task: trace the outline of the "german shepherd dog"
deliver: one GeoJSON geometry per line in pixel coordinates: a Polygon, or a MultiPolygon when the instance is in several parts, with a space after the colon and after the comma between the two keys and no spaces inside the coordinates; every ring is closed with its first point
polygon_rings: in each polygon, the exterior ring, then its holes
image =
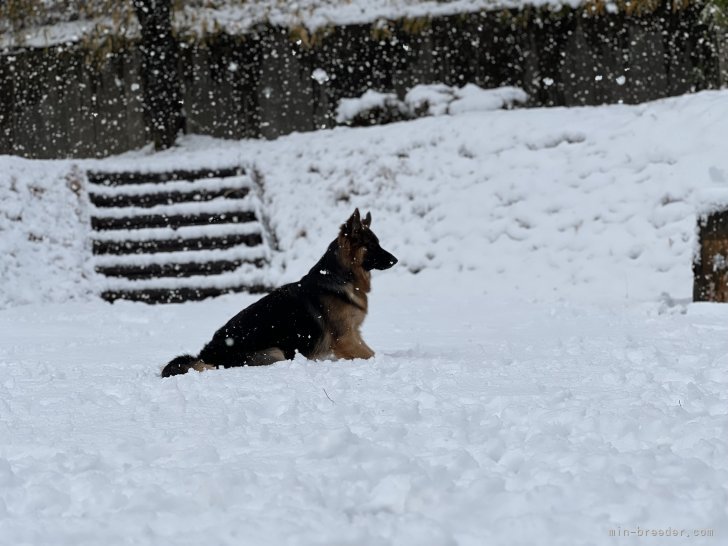
{"type": "Polygon", "coordinates": [[[357,208],[352,215],[341,227],[337,238],[331,243],[323,256],[309,272],[297,282],[282,286],[241,311],[216,332],[197,357],[190,355],[181,355],[169,362],[162,371],[162,377],[184,374],[191,369],[199,371],[223,367],[268,365],[281,360],[293,359],[296,351],[312,360],[333,358],[340,359],[371,358],[375,353],[362,339],[360,329],[368,309],[368,296],[371,286],[371,269],[385,270],[397,263],[397,259],[390,253],[381,248],[378,238],[371,230],[371,212],[362,221],[357,208]]]}

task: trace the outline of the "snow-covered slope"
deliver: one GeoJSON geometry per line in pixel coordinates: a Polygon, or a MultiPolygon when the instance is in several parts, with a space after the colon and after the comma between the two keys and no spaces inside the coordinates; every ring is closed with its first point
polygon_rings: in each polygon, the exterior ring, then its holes
{"type": "Polygon", "coordinates": [[[81,299],[100,286],[87,265],[91,260],[87,229],[89,208],[84,192],[74,193],[67,182],[85,169],[123,170],[222,167],[252,162],[262,177],[264,210],[281,250],[263,280],[272,285],[298,278],[318,257],[354,206],[373,211],[375,230],[402,260],[398,275],[433,275],[438,286],[442,276],[464,275],[477,290],[540,299],[653,300],[663,292],[682,299],[691,295],[691,262],[695,238],[696,212],[708,191],[728,187],[728,162],[723,151],[728,132],[721,120],[728,115],[728,92],[709,92],[636,106],[472,112],[362,129],[341,128],[316,133],[296,134],[273,141],[224,141],[201,137],[186,137],[181,147],[158,155],[143,151],[101,161],[29,162],[9,157],[0,158],[2,243],[7,257],[0,268],[0,308],[22,303],[81,299]]]}
{"type": "Polygon", "coordinates": [[[37,302],[62,301],[89,297],[94,287],[94,274],[89,259],[91,250],[89,232],[89,204],[84,182],[85,176],[68,162],[32,161],[0,155],[0,309],[8,306],[37,302]]]}
{"type": "Polygon", "coordinates": [[[472,113],[365,129],[346,129],[289,136],[273,142],[228,142],[190,136],[179,149],[156,155],[143,151],[104,161],[38,163],[0,157],[2,265],[0,275],[0,543],[72,545],[170,544],[291,545],[610,545],[616,542],[722,544],[728,533],[728,306],[690,303],[692,255],[700,196],[723,196],[728,182],[728,92],[713,92],[637,106],[472,113]],[[280,248],[267,275],[272,284],[295,279],[310,268],[354,206],[372,211],[381,244],[401,259],[396,268],[375,274],[364,338],[378,353],[371,361],[309,362],[301,358],[269,367],[208,372],[161,380],[158,369],[177,353],[197,352],[219,326],[255,297],[240,295],[181,305],[105,304],[88,296],[95,283],[86,279],[88,202],[68,188],[68,174],[80,169],[220,167],[254,162],[265,186],[264,207],[280,248]],[[44,239],[43,246],[27,240],[31,231],[44,239]],[[665,538],[666,529],[684,536],[665,538]]]}
{"type": "MultiPolygon", "coordinates": [[[[653,300],[664,291],[679,299],[691,295],[691,261],[695,239],[696,211],[705,188],[728,186],[728,161],[723,151],[728,129],[721,120],[728,115],[728,92],[710,92],[637,106],[473,112],[363,129],[339,128],[331,131],[293,135],[270,142],[229,142],[197,137],[187,138],[183,152],[175,151],[154,158],[158,165],[240,159],[253,160],[264,179],[267,208],[287,266],[282,280],[293,280],[306,271],[332,238],[337,227],[355,206],[373,211],[375,230],[401,259],[400,274],[464,274],[478,290],[521,295],[532,299],[653,300]]],[[[141,161],[137,153],[113,163],[130,166],[141,161]]]]}

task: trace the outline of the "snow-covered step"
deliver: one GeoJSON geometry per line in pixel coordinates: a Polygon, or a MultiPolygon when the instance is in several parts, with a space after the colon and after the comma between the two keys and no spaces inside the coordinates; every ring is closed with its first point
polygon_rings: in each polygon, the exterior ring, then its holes
{"type": "Polygon", "coordinates": [[[92,212],[91,225],[94,230],[133,229],[137,228],[162,227],[178,228],[184,226],[251,222],[257,219],[254,200],[248,196],[242,199],[233,199],[219,198],[199,203],[182,203],[166,205],[157,205],[150,208],[131,206],[124,207],[94,208],[92,212]]]}
{"type": "Polygon", "coordinates": [[[159,205],[189,202],[197,202],[221,198],[236,199],[241,199],[247,196],[254,184],[252,180],[248,174],[234,174],[233,176],[204,178],[199,180],[176,180],[161,182],[149,182],[144,179],[134,184],[115,185],[100,183],[89,183],[89,196],[92,204],[97,208],[114,207],[142,207],[147,208],[159,205]]]}
{"type": "Polygon", "coordinates": [[[212,287],[204,288],[183,287],[170,289],[165,288],[155,289],[125,290],[107,290],[102,292],[101,297],[110,302],[120,299],[150,303],[180,303],[188,301],[196,301],[236,292],[263,293],[269,291],[270,287],[263,284],[246,284],[223,288],[212,287]]]}
{"type": "Polygon", "coordinates": [[[240,245],[255,246],[263,244],[263,226],[258,222],[253,221],[242,224],[215,224],[200,226],[189,226],[176,229],[170,228],[146,228],[113,230],[96,232],[93,242],[93,251],[95,255],[114,254],[119,255],[128,254],[189,251],[203,249],[208,250],[229,248],[240,245]]]}
{"type": "Polygon", "coordinates": [[[151,241],[93,242],[93,250],[95,254],[137,254],[144,253],[177,252],[206,249],[223,249],[243,244],[249,246],[254,246],[262,243],[261,235],[231,235],[226,237],[214,238],[184,239],[177,239],[162,241],[151,241]]]}
{"type": "MultiPolygon", "coordinates": [[[[216,260],[204,262],[167,263],[155,264],[146,264],[107,266],[97,266],[96,271],[108,277],[121,277],[132,280],[141,280],[164,277],[187,277],[218,274],[233,271],[239,268],[246,260],[238,259],[236,260],[216,260]]],[[[247,262],[256,265],[262,264],[264,260],[259,259],[247,262]]]]}
{"type": "Polygon", "coordinates": [[[96,271],[105,277],[102,297],[111,301],[121,298],[151,302],[173,302],[204,298],[234,291],[261,291],[266,289],[260,269],[268,262],[269,254],[264,224],[260,220],[259,189],[244,168],[235,167],[227,169],[141,173],[88,173],[90,198],[92,203],[91,225],[94,232],[92,245],[96,271]]]}
{"type": "Polygon", "coordinates": [[[188,288],[213,288],[223,290],[237,287],[241,279],[258,283],[262,283],[265,277],[264,272],[252,264],[244,264],[239,270],[212,275],[203,275],[175,278],[131,279],[119,278],[106,278],[101,285],[107,290],[140,290],[169,288],[173,289],[188,288]]]}
{"type": "Polygon", "coordinates": [[[162,184],[177,181],[196,181],[214,178],[221,178],[245,175],[249,171],[244,167],[237,166],[214,169],[180,170],[152,172],[134,172],[130,171],[118,172],[92,171],[87,172],[88,183],[109,186],[120,186],[130,184],[144,184],[149,183],[162,184]]]}
{"type": "Polygon", "coordinates": [[[252,264],[244,264],[236,270],[215,275],[195,276],[184,278],[160,278],[140,280],[108,278],[104,284],[103,298],[112,301],[119,299],[125,299],[155,303],[161,302],[170,303],[202,299],[233,292],[244,291],[252,293],[264,292],[269,289],[265,282],[265,278],[261,270],[252,264]]]}
{"type": "Polygon", "coordinates": [[[252,247],[246,246],[238,246],[227,249],[219,249],[192,251],[184,251],[164,253],[117,255],[110,254],[106,255],[98,255],[94,257],[95,268],[110,267],[130,267],[140,265],[146,266],[188,263],[203,263],[213,261],[238,261],[254,263],[266,263],[269,258],[269,248],[264,244],[252,247]]]}
{"type": "Polygon", "coordinates": [[[260,233],[243,234],[235,233],[228,234],[211,237],[184,238],[180,237],[161,240],[131,240],[113,241],[93,240],[93,254],[128,254],[172,252],[207,249],[222,249],[240,245],[255,246],[263,243],[263,239],[260,233]]]}
{"type": "Polygon", "coordinates": [[[149,195],[164,192],[185,194],[192,200],[196,200],[194,193],[199,192],[212,193],[219,190],[228,188],[249,189],[254,185],[248,174],[227,177],[207,178],[199,180],[182,180],[161,182],[141,182],[137,184],[117,185],[111,185],[100,183],[89,183],[89,189],[94,195],[108,196],[149,195]]]}
{"type": "Polygon", "coordinates": [[[260,235],[265,228],[260,222],[253,221],[240,224],[213,224],[201,226],[191,226],[176,228],[163,227],[159,228],[145,228],[112,230],[96,232],[94,237],[95,241],[137,241],[160,240],[183,238],[219,237],[233,234],[260,235]]]}
{"type": "Polygon", "coordinates": [[[131,280],[151,279],[165,277],[186,277],[204,275],[212,275],[233,271],[245,265],[251,265],[257,268],[265,266],[268,262],[269,254],[267,247],[261,244],[254,246],[242,245],[224,249],[211,249],[143,254],[108,254],[95,256],[94,261],[95,270],[107,277],[121,277],[131,280]]]}

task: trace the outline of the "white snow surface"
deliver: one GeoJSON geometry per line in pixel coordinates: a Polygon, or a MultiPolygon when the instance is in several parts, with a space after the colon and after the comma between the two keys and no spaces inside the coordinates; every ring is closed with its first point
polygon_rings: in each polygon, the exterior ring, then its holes
{"type": "Polygon", "coordinates": [[[419,84],[407,92],[404,101],[410,110],[417,112],[423,111],[429,115],[460,114],[476,111],[489,111],[526,103],[528,99],[526,92],[519,88],[509,86],[491,89],[484,89],[474,84],[470,83],[459,88],[442,84],[419,84]]]}
{"type": "Polygon", "coordinates": [[[345,98],[340,100],[337,109],[336,121],[339,123],[349,122],[362,113],[377,108],[397,108],[400,103],[395,93],[384,93],[371,90],[367,90],[362,96],[353,98],[345,98]]]}
{"type": "Polygon", "coordinates": [[[438,545],[603,545],[627,543],[718,545],[728,538],[728,306],[690,303],[697,214],[726,201],[728,92],[711,92],[635,106],[473,112],[362,129],[343,128],[264,141],[229,142],[189,136],[178,149],[155,155],[143,150],[108,160],[40,162],[0,157],[0,542],[22,544],[438,545]],[[257,297],[235,294],[203,302],[161,306],[122,302],[109,305],[89,295],[104,285],[89,272],[88,200],[68,187],[84,169],[221,167],[245,163],[256,165],[263,185],[262,208],[280,246],[264,276],[273,285],[297,279],[311,267],[354,207],[372,211],[374,232],[401,261],[391,270],[375,273],[364,337],[378,354],[369,361],[311,362],[301,358],[267,367],[230,369],[160,380],[159,368],[178,353],[196,353],[220,325],[257,297]],[[610,532],[646,532],[648,537],[610,536],[610,532]],[[685,533],[684,537],[651,536],[667,529],[685,533]]]}
{"type": "Polygon", "coordinates": [[[0,309],[6,306],[37,302],[50,302],[89,297],[93,289],[93,270],[89,262],[91,247],[89,236],[89,203],[84,184],[85,177],[69,162],[33,161],[0,155],[0,309]]]}
{"type": "Polygon", "coordinates": [[[375,109],[397,111],[409,118],[420,117],[427,115],[435,116],[451,114],[461,114],[469,112],[488,111],[525,104],[529,97],[522,89],[510,86],[491,89],[485,89],[470,83],[461,87],[449,86],[442,84],[421,84],[414,87],[406,93],[404,100],[400,100],[395,93],[384,93],[368,89],[361,97],[341,99],[337,107],[336,121],[341,124],[349,123],[357,117],[375,109]]]}

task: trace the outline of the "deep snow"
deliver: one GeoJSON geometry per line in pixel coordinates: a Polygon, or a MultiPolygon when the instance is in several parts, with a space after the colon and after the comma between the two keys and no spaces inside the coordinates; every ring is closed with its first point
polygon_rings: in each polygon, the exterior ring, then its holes
{"type": "Polygon", "coordinates": [[[690,544],[723,544],[728,531],[728,306],[689,303],[696,214],[727,185],[728,92],[713,92],[637,106],[476,112],[365,129],[346,129],[288,136],[273,142],[229,142],[190,136],[182,148],[154,156],[145,151],[102,161],[33,162],[0,157],[0,251],[0,537],[9,544],[249,544],[414,545],[678,543],[688,538],[612,537],[609,530],[712,530],[713,537],[689,537],[690,544]],[[316,260],[354,206],[373,211],[373,227],[385,247],[401,259],[395,269],[375,274],[364,337],[378,353],[372,361],[288,363],[159,379],[159,368],[175,354],[198,351],[217,327],[255,297],[238,295],[184,305],[104,304],[89,295],[102,285],[93,275],[87,228],[89,206],[67,173],[86,168],[220,166],[253,163],[262,176],[264,209],[280,247],[265,278],[275,284],[300,277],[316,260]]]}
{"type": "Polygon", "coordinates": [[[201,303],[149,307],[130,303],[26,306],[0,312],[0,534],[6,544],[348,544],[355,545],[612,544],[611,529],[711,529],[714,538],[690,538],[692,544],[720,544],[728,531],[727,308],[716,305],[593,306],[567,303],[543,304],[472,294],[462,284],[447,294],[429,294],[428,283],[386,283],[384,273],[376,277],[365,337],[379,352],[373,361],[309,362],[302,359],[269,367],[210,372],[160,380],[158,366],[181,351],[199,349],[214,329],[252,298],[235,295],[201,303]]]}

